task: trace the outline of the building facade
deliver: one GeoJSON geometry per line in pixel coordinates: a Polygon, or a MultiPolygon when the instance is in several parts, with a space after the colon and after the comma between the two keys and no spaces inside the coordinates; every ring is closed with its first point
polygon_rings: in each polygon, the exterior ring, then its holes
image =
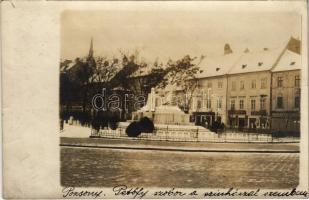
{"type": "Polygon", "coordinates": [[[195,120],[195,124],[202,125],[207,127],[211,127],[216,120],[225,124],[227,123],[226,113],[227,111],[227,99],[228,77],[228,72],[235,62],[240,58],[241,54],[237,54],[233,52],[230,46],[227,43],[224,47],[224,54],[211,57],[207,57],[201,64],[200,68],[202,73],[197,74],[198,82],[198,87],[194,93],[193,99],[190,112],[195,120]]]}
{"type": "Polygon", "coordinates": [[[237,74],[229,75],[228,80],[227,98],[228,108],[226,113],[228,121],[228,126],[232,128],[253,128],[251,129],[260,128],[269,128],[270,123],[269,121],[270,111],[270,107],[268,106],[270,102],[270,81],[271,75],[269,71],[262,71],[260,72],[250,72],[242,74],[237,74]]]}
{"type": "Polygon", "coordinates": [[[199,80],[199,85],[195,94],[193,98],[192,104],[192,114],[194,115],[195,121],[197,125],[205,125],[207,126],[212,124],[216,120],[226,123],[226,98],[227,78],[225,74],[221,76],[203,78],[199,80]]]}
{"type": "Polygon", "coordinates": [[[300,126],[300,84],[301,80],[300,44],[299,40],[291,38],[285,47],[276,49],[271,49],[265,48],[259,52],[250,52],[247,48],[242,54],[235,54],[228,45],[229,52],[217,57],[206,58],[200,67],[203,72],[197,75],[198,81],[198,87],[194,93],[193,100],[190,108],[190,113],[197,125],[210,126],[215,120],[219,120],[224,123],[227,127],[232,128],[256,130],[281,130],[299,132],[300,126]]]}
{"type": "Polygon", "coordinates": [[[286,51],[282,57],[278,64],[272,71],[272,85],[271,89],[272,93],[272,99],[273,99],[271,107],[272,107],[272,128],[273,130],[297,133],[301,132],[300,131],[300,110],[301,88],[301,59],[300,54],[290,51],[286,51]]]}
{"type": "Polygon", "coordinates": [[[248,52],[243,54],[242,56],[229,71],[228,76],[227,100],[228,106],[227,113],[228,127],[241,129],[245,128],[250,129],[270,129],[270,110],[271,94],[270,90],[271,86],[271,69],[276,64],[278,59],[282,53],[281,49],[268,50],[267,48],[261,51],[252,53],[248,52]]]}

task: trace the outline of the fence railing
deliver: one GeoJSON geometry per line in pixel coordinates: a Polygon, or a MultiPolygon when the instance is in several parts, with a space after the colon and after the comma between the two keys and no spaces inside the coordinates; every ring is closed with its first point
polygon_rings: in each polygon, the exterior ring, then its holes
{"type": "Polygon", "coordinates": [[[125,131],[125,127],[120,127],[115,130],[107,129],[102,129],[98,131],[93,129],[91,131],[91,137],[119,138],[133,139],[138,140],[150,140],[173,141],[179,141],[212,142],[259,142],[269,142],[267,143],[276,142],[298,142],[300,138],[296,137],[285,137],[283,138],[275,137],[271,134],[259,133],[241,132],[237,132],[229,131],[228,129],[222,132],[215,133],[210,131],[206,129],[198,129],[200,128],[193,129],[189,129],[171,128],[167,127],[163,128],[155,128],[154,133],[142,133],[137,137],[128,137],[125,131]]]}

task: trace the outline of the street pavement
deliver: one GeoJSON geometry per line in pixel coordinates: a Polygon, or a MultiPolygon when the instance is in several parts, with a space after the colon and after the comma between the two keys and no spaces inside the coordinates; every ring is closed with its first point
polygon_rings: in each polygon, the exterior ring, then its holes
{"type": "Polygon", "coordinates": [[[117,185],[126,185],[129,187],[152,187],[205,188],[227,188],[231,187],[238,188],[258,188],[275,189],[292,188],[298,186],[299,174],[299,153],[247,153],[203,152],[184,152],[132,150],[95,148],[73,147],[69,147],[61,146],[61,184],[64,186],[87,187],[113,187],[117,185]]]}
{"type": "Polygon", "coordinates": [[[89,138],[89,128],[80,127],[76,127],[71,133],[69,131],[60,133],[61,165],[61,183],[63,186],[86,187],[112,187],[118,185],[124,184],[128,186],[155,187],[220,188],[254,188],[277,189],[292,188],[298,186],[299,176],[299,143],[241,143],[231,142],[227,143],[205,142],[154,141],[154,140],[98,138],[89,138]]]}

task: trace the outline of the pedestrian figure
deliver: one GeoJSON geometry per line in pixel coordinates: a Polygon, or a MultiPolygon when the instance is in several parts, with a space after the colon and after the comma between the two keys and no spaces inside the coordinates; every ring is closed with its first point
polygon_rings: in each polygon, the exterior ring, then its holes
{"type": "Polygon", "coordinates": [[[62,131],[64,127],[64,120],[62,118],[60,121],[60,130],[62,131]]]}

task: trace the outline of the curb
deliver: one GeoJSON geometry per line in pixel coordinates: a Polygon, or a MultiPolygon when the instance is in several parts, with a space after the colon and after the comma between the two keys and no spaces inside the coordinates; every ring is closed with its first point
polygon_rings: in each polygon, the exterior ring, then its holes
{"type": "Polygon", "coordinates": [[[89,138],[96,139],[107,139],[118,140],[122,140],[147,141],[158,141],[177,142],[196,142],[201,143],[199,142],[210,143],[239,143],[244,144],[242,143],[253,144],[287,144],[294,143],[296,144],[301,142],[299,141],[240,141],[222,140],[224,141],[216,140],[218,141],[212,140],[175,140],[157,139],[142,138],[136,137],[138,138],[131,137],[133,138],[127,137],[116,137],[98,136],[89,136],[89,138]]]}
{"type": "Polygon", "coordinates": [[[72,144],[63,143],[59,145],[61,146],[59,147],[64,147],[85,148],[97,148],[108,149],[129,150],[149,150],[162,151],[183,152],[220,152],[225,153],[223,152],[230,153],[300,153],[300,151],[298,150],[252,150],[232,149],[203,149],[183,148],[170,148],[162,147],[164,148],[156,147],[142,147],[134,146],[130,147],[124,146],[118,146],[102,145],[72,144]]]}

